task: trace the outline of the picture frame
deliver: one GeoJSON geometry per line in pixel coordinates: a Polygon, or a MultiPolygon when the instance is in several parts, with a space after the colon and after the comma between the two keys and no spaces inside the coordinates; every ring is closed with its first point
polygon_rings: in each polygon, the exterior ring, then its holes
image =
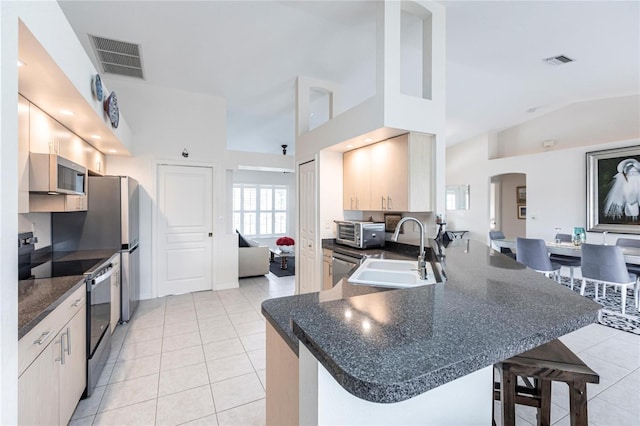
{"type": "Polygon", "coordinates": [[[516,204],[526,204],[526,186],[517,186],[516,189],[516,204]]]}
{"type": "Polygon", "coordinates": [[[517,204],[517,218],[520,219],[526,219],[526,205],[519,204],[518,206],[517,204]]]}
{"type": "MultiPolygon", "coordinates": [[[[386,214],[384,215],[385,223],[385,232],[394,232],[397,225],[403,217],[399,214],[386,214]]],[[[401,228],[399,233],[402,234],[403,232],[402,228],[401,228]]]]}
{"type": "Polygon", "coordinates": [[[588,152],[586,154],[587,201],[586,205],[587,221],[587,231],[594,232],[611,232],[627,234],[640,234],[640,191],[636,188],[640,188],[640,146],[635,146],[588,152]]]}

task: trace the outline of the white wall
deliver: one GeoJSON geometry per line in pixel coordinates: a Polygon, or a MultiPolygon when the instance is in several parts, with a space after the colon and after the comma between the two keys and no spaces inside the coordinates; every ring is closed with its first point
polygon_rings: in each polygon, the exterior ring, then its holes
{"type": "Polygon", "coordinates": [[[215,265],[227,265],[219,256],[227,250],[218,250],[219,246],[225,245],[226,195],[226,176],[221,160],[226,147],[226,101],[221,98],[163,88],[119,78],[108,78],[109,84],[118,94],[123,114],[127,114],[134,134],[135,143],[132,157],[108,156],[107,161],[107,173],[133,176],[140,182],[140,222],[141,298],[156,297],[152,264],[154,242],[152,216],[156,203],[156,170],[159,162],[186,165],[209,165],[214,167],[214,287],[225,284],[221,281],[226,275],[215,265]],[[189,158],[183,158],[182,153],[185,148],[189,151],[189,158]]]}
{"type": "Polygon", "coordinates": [[[18,227],[19,232],[33,232],[34,236],[38,238],[38,242],[33,246],[36,250],[52,245],[51,220],[51,213],[45,213],[37,212],[39,213],[18,214],[18,227]]]}
{"type": "MultiPolygon", "coordinates": [[[[590,151],[640,145],[640,117],[636,117],[635,136],[627,140],[611,140],[598,144],[591,144],[565,149],[552,149],[544,152],[491,160],[487,159],[489,152],[494,148],[491,135],[482,135],[447,149],[447,185],[470,184],[470,211],[449,211],[448,216],[449,228],[468,229],[470,238],[484,242],[488,242],[489,220],[489,182],[491,176],[507,173],[526,173],[527,199],[527,208],[526,231],[527,236],[552,240],[556,227],[560,227],[564,233],[570,233],[574,226],[586,227],[586,166],[585,153],[590,151]]],[[[588,124],[579,116],[573,116],[572,120],[564,122],[560,121],[556,123],[556,131],[567,135],[582,134],[583,126],[587,126],[591,129],[610,127],[610,117],[604,117],[594,123],[595,118],[591,117],[588,124]]],[[[601,242],[603,236],[599,233],[588,233],[587,240],[601,242]]],[[[609,234],[607,242],[614,243],[621,234],[609,234]]],[[[565,111],[558,111],[559,116],[565,116],[565,111]]],[[[511,134],[518,134],[515,129],[511,134]]],[[[518,140],[512,140],[516,145],[518,140]]]]}
{"type": "Polygon", "coordinates": [[[582,146],[601,144],[617,140],[627,140],[638,136],[638,117],[640,117],[640,95],[600,99],[576,103],[513,127],[503,130],[497,134],[497,154],[496,158],[543,152],[543,141],[554,140],[556,144],[553,149],[569,149],[582,146]]]}

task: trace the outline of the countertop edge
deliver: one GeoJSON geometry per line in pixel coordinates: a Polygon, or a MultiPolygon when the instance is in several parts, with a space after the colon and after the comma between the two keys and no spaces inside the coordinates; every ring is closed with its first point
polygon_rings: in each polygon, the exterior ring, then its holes
{"type": "Polygon", "coordinates": [[[306,334],[293,319],[293,330],[298,338],[343,388],[356,397],[369,401],[379,403],[394,403],[406,400],[476,371],[541,345],[597,321],[598,310],[555,326],[554,333],[536,334],[513,344],[491,349],[491,353],[479,353],[472,357],[399,383],[375,383],[359,379],[343,369],[322,351],[318,347],[306,334]]]}
{"type": "Polygon", "coordinates": [[[36,326],[47,316],[54,310],[59,306],[81,286],[86,284],[84,276],[77,276],[79,281],[71,287],[63,294],[33,319],[18,330],[18,341],[27,334],[36,326]]]}

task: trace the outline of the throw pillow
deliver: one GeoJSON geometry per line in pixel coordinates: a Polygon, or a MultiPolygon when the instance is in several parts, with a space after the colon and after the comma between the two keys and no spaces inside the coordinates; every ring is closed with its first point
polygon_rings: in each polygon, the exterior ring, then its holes
{"type": "Polygon", "coordinates": [[[237,229],[236,232],[237,234],[238,232],[238,237],[239,247],[251,247],[251,246],[247,240],[241,235],[237,229]]]}

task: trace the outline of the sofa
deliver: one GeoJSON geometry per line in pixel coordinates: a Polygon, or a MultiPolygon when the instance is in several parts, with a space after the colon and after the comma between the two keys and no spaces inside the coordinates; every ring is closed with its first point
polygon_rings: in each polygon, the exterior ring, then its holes
{"type": "Polygon", "coordinates": [[[245,239],[249,246],[239,247],[238,264],[238,278],[264,275],[269,273],[269,264],[270,252],[268,246],[261,246],[254,241],[245,239]]]}

